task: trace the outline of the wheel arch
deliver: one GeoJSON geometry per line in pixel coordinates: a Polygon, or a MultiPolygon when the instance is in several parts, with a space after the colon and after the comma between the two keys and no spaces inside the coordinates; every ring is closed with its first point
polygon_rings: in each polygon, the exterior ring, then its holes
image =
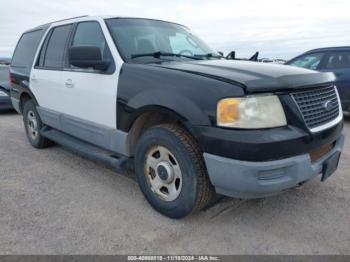
{"type": "Polygon", "coordinates": [[[128,119],[126,121],[118,122],[118,128],[123,129],[128,129],[130,125],[142,111],[148,110],[148,108],[159,108],[175,115],[182,119],[190,122],[196,125],[210,125],[210,119],[203,109],[196,100],[187,95],[175,90],[169,90],[165,88],[156,88],[143,91],[128,100],[126,104],[118,103],[118,120],[122,118],[123,115],[128,115],[128,119]]]}
{"type": "Polygon", "coordinates": [[[20,96],[19,99],[19,108],[21,113],[23,113],[23,110],[25,102],[29,100],[33,100],[36,106],[37,105],[38,105],[37,101],[34,96],[34,95],[29,92],[25,91],[23,91],[20,96]]]}
{"type": "Polygon", "coordinates": [[[140,108],[134,113],[130,120],[128,131],[128,142],[130,155],[133,156],[137,142],[141,136],[146,130],[150,128],[158,125],[167,123],[176,124],[183,128],[191,135],[196,139],[196,134],[194,129],[192,125],[186,117],[171,109],[160,105],[149,105],[140,108]]]}

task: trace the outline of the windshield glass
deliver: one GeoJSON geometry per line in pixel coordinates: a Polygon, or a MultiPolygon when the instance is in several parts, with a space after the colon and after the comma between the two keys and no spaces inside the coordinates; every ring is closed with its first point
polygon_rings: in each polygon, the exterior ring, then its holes
{"type": "Polygon", "coordinates": [[[209,47],[189,30],[185,27],[177,24],[154,20],[131,18],[116,18],[106,20],[107,25],[122,57],[127,61],[137,59],[137,55],[148,54],[150,55],[156,52],[177,54],[184,55],[182,58],[186,59],[186,56],[195,56],[202,57],[211,54],[219,55],[209,47]]]}

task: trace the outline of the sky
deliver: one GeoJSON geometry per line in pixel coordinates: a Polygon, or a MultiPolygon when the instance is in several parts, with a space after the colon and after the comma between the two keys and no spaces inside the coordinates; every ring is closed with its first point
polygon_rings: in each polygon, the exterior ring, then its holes
{"type": "Polygon", "coordinates": [[[350,0],[292,0],[288,1],[282,0],[173,0],[62,0],[55,1],[45,0],[0,0],[0,56],[11,56],[15,46],[22,32],[33,27],[53,21],[81,15],[108,15],[153,18],[176,22],[188,26],[201,38],[216,50],[226,53],[235,49],[237,57],[249,57],[259,50],[261,57],[289,59],[308,50],[321,47],[350,45],[350,0]]]}

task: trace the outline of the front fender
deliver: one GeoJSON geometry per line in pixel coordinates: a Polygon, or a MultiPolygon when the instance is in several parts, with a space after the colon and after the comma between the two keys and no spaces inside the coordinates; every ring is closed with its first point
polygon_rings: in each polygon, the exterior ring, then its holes
{"type": "Polygon", "coordinates": [[[184,95],[178,94],[172,91],[161,89],[154,90],[147,90],[140,93],[131,99],[128,104],[128,108],[132,108],[136,111],[141,108],[149,106],[160,106],[175,112],[182,117],[185,121],[189,121],[195,125],[210,125],[210,121],[207,115],[191,100],[184,95]]]}
{"type": "Polygon", "coordinates": [[[118,86],[117,105],[117,128],[123,131],[128,132],[130,124],[143,108],[150,107],[154,107],[163,108],[174,113],[182,118],[187,125],[213,126],[216,122],[216,110],[217,102],[224,97],[235,96],[241,96],[245,93],[242,88],[235,86],[231,84],[206,77],[185,72],[163,68],[158,66],[145,64],[132,64],[124,63],[119,78],[118,86]]]}

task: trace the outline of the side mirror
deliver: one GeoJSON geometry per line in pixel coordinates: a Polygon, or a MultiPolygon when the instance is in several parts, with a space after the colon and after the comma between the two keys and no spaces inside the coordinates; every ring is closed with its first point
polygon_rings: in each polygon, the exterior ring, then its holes
{"type": "Polygon", "coordinates": [[[76,47],[71,47],[69,50],[69,63],[74,66],[76,67],[83,68],[92,68],[103,71],[107,70],[107,69],[111,62],[107,60],[103,60],[102,57],[100,48],[95,46],[74,46],[76,47]]]}
{"type": "Polygon", "coordinates": [[[224,57],[224,53],[221,51],[217,51],[217,53],[221,55],[223,57],[224,57]]]}

